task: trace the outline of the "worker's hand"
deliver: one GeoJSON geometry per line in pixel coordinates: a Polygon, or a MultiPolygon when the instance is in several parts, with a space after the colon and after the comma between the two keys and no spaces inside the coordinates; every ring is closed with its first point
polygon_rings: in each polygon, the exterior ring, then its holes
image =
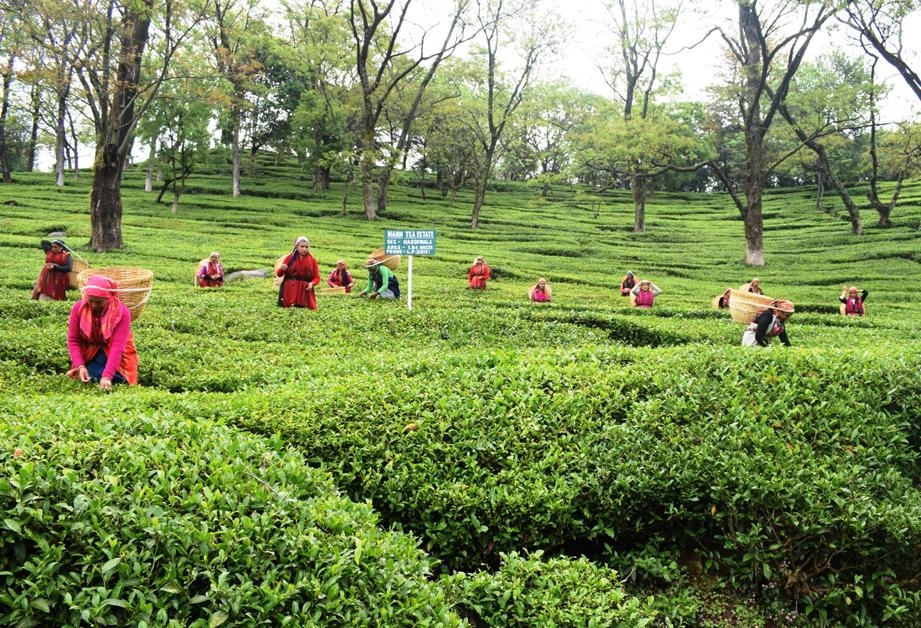
{"type": "Polygon", "coordinates": [[[288,265],[283,263],[279,266],[279,270],[283,272],[287,270],[288,266],[288,265]]]}
{"type": "Polygon", "coordinates": [[[101,390],[108,392],[112,390],[112,383],[111,379],[103,376],[100,380],[98,385],[101,390]]]}
{"type": "Polygon", "coordinates": [[[308,284],[307,288],[305,289],[309,292],[314,290],[314,284],[308,284]]]}
{"type": "Polygon", "coordinates": [[[378,298],[379,294],[377,291],[376,291],[369,293],[369,297],[372,299],[374,299],[378,298]]]}
{"type": "Polygon", "coordinates": [[[45,266],[45,268],[50,270],[53,269],[54,265],[53,263],[46,263],[45,266]]]}
{"type": "Polygon", "coordinates": [[[90,381],[90,377],[86,366],[80,366],[77,372],[77,376],[80,382],[84,383],[88,383],[90,381]]]}

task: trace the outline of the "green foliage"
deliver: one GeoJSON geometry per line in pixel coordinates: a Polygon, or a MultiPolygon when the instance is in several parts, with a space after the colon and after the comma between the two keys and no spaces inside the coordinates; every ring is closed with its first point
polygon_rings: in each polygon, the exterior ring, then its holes
{"type": "MultiPolygon", "coordinates": [[[[326,475],[310,468],[278,439],[260,439],[205,421],[183,418],[174,411],[137,412],[125,397],[70,396],[47,396],[40,400],[6,399],[1,410],[7,419],[0,431],[5,446],[0,452],[0,508],[5,513],[0,532],[0,621],[7,625],[69,624],[218,626],[224,624],[304,625],[322,622],[343,625],[458,625],[435,586],[426,580],[427,563],[409,536],[379,531],[370,508],[340,498],[326,475]]],[[[152,406],[164,401],[162,394],[139,394],[152,406]]]]}
{"type": "MultiPolygon", "coordinates": [[[[0,209],[0,326],[0,385],[3,389],[3,482],[30,465],[41,475],[31,503],[11,487],[0,498],[10,524],[0,530],[5,623],[177,623],[257,623],[410,625],[459,621],[445,607],[476,623],[509,612],[537,612],[560,625],[623,616],[681,625],[881,625],[916,625],[921,614],[915,549],[921,541],[919,486],[921,327],[917,262],[920,185],[907,182],[891,228],[851,237],[847,225],[816,209],[803,189],[773,190],[765,197],[767,266],[757,271],[767,292],[797,304],[788,329],[794,347],[740,348],[741,326],[710,306],[712,296],[751,279],[753,271],[739,263],[743,231],[737,213],[722,195],[660,193],[648,199],[647,234],[632,234],[633,204],[627,192],[555,186],[550,194],[513,181],[491,196],[481,229],[469,230],[470,190],[460,187],[455,201],[395,184],[390,206],[378,222],[366,223],[353,205],[342,211],[343,186],[314,193],[295,162],[258,162],[262,177],[243,177],[243,198],[228,197],[226,175],[193,174],[181,213],[174,215],[143,193],[142,172],[130,171],[124,183],[126,249],[97,255],[88,252],[87,177],[56,189],[45,174],[23,174],[3,192],[0,209]],[[133,328],[140,355],[140,388],[120,388],[110,396],[67,380],[66,319],[72,303],[27,300],[42,255],[37,242],[54,228],[95,267],[126,264],[154,270],[153,294],[133,328]],[[323,274],[342,256],[362,283],[361,261],[381,243],[383,229],[426,227],[438,231],[437,256],[414,258],[413,306],[321,295],[318,312],[278,309],[271,278],[230,283],[221,290],[198,290],[191,281],[197,260],[218,249],[228,271],[269,268],[301,232],[309,236],[323,274]],[[628,267],[664,289],[649,312],[632,309],[616,292],[616,282],[628,267]],[[836,298],[845,282],[870,290],[865,319],[839,317],[836,298]],[[497,271],[486,292],[466,291],[465,272],[477,254],[497,271]],[[525,290],[544,275],[554,288],[554,302],[542,308],[526,302],[525,290]],[[319,597],[335,568],[340,596],[319,597]],[[78,516],[73,507],[79,493],[93,505],[78,516]],[[356,539],[363,539],[360,564],[355,564],[356,539]],[[319,523],[336,513],[339,527],[319,523]]],[[[396,275],[407,290],[406,259],[396,275]]]]}
{"type": "Polygon", "coordinates": [[[653,625],[657,615],[650,608],[651,599],[644,600],[629,596],[618,583],[616,572],[593,564],[583,558],[575,560],[545,559],[540,551],[531,556],[524,557],[517,554],[503,555],[501,567],[494,573],[481,572],[473,575],[459,573],[443,580],[458,612],[469,619],[474,626],[504,627],[517,626],[622,626],[639,627],[653,625]]]}

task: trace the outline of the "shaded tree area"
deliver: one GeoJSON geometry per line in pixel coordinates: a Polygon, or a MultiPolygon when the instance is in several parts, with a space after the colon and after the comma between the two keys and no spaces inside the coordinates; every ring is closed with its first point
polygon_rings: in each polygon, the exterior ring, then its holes
{"type": "Polygon", "coordinates": [[[761,267],[764,263],[763,232],[763,194],[766,180],[774,166],[766,141],[795,76],[815,35],[834,14],[834,7],[827,3],[777,2],[768,7],[746,0],[739,0],[737,4],[737,31],[719,30],[733,61],[735,74],[728,94],[722,99],[735,105],[734,117],[743,142],[735,148],[744,158],[744,162],[735,164],[740,170],[732,172],[733,161],[716,159],[709,162],[713,172],[729,193],[744,222],[745,247],[744,263],[761,267]]]}

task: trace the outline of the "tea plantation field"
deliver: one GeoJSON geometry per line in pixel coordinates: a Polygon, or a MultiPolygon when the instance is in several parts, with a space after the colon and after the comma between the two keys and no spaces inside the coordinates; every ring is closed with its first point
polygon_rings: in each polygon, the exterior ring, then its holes
{"type": "Polygon", "coordinates": [[[658,194],[647,206],[647,234],[634,234],[630,193],[557,188],[547,197],[522,184],[491,190],[479,230],[469,230],[470,196],[454,202],[400,183],[378,221],[365,222],[354,186],[343,215],[343,186],[318,194],[294,167],[262,162],[233,200],[226,175],[198,175],[175,214],[143,190],[142,171],[130,171],[125,182],[124,250],[100,254],[89,251],[88,174],[57,189],[50,174],[19,174],[0,196],[0,625],[278,626],[921,626],[921,184],[907,185],[890,229],[876,228],[874,212],[864,209],[865,235],[852,236],[843,210],[830,200],[820,212],[807,188],[770,192],[765,205],[765,267],[754,270],[743,265],[743,224],[724,196],[658,194]],[[133,329],[140,357],[140,387],[105,392],[67,380],[66,320],[77,291],[64,303],[28,299],[43,257],[38,241],[55,230],[94,267],[135,266],[154,271],[153,294],[133,329]],[[192,283],[197,261],[220,250],[227,271],[267,269],[304,234],[325,276],[341,256],[364,287],[363,259],[383,243],[383,231],[401,228],[436,230],[437,254],[413,259],[413,309],[406,308],[407,259],[397,272],[405,296],[400,304],[321,294],[318,312],[278,309],[272,278],[234,282],[219,290],[201,290],[192,283]],[[796,303],[787,328],[793,347],[742,348],[743,326],[710,305],[713,296],[758,275],[767,294],[796,303]],[[616,287],[628,269],[663,289],[650,311],[631,309],[616,287]],[[846,283],[869,290],[865,318],[840,317],[837,298],[846,283]],[[492,266],[494,278],[485,292],[466,291],[466,270],[478,254],[492,266]],[[528,304],[525,291],[542,275],[553,287],[552,304],[528,304]]]}

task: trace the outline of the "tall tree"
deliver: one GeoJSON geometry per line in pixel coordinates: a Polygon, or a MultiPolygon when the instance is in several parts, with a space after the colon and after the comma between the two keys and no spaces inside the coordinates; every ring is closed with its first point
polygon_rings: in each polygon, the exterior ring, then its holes
{"type": "Polygon", "coordinates": [[[12,92],[11,92],[14,76],[14,68],[24,45],[22,30],[22,21],[27,3],[19,1],[3,2],[2,7],[6,15],[0,22],[0,91],[0,159],[0,180],[6,184],[12,183],[12,157],[9,139],[10,131],[12,92]]]}
{"type": "Polygon", "coordinates": [[[699,169],[712,155],[713,150],[708,137],[684,122],[680,105],[660,106],[653,107],[642,117],[625,118],[610,110],[609,106],[600,108],[588,123],[582,127],[578,141],[580,149],[576,158],[579,169],[583,172],[590,171],[593,185],[602,188],[620,186],[625,182],[630,183],[633,191],[635,210],[634,232],[641,233],[645,231],[645,202],[650,182],[668,172],[689,172],[699,169]],[[637,179],[643,179],[644,185],[635,185],[637,179]]]}
{"type": "MultiPolygon", "coordinates": [[[[176,214],[181,196],[185,191],[185,182],[197,166],[208,161],[211,155],[210,146],[211,134],[208,127],[213,120],[213,111],[225,101],[213,81],[197,78],[184,78],[165,83],[148,107],[138,124],[137,137],[151,146],[151,162],[155,159],[163,174],[163,182],[155,202],[159,203],[167,192],[172,192],[171,211],[176,214]]],[[[199,55],[176,62],[186,64],[188,77],[194,76],[194,65],[201,62],[199,55]]]]}
{"type": "Polygon", "coordinates": [[[241,195],[240,183],[242,151],[241,146],[241,122],[247,103],[247,86],[253,76],[261,71],[261,65],[254,52],[254,38],[265,31],[264,21],[265,15],[257,0],[212,0],[212,27],[209,37],[217,69],[229,84],[226,133],[231,147],[231,190],[233,198],[241,195]]]}
{"type": "MultiPolygon", "coordinates": [[[[611,47],[612,61],[610,66],[601,70],[605,81],[622,107],[622,118],[626,121],[636,118],[645,119],[650,113],[653,97],[658,87],[660,60],[679,20],[681,4],[671,4],[662,0],[609,0],[605,4],[614,27],[615,41],[611,47]]],[[[632,173],[629,168],[623,173],[633,193],[635,210],[634,232],[641,233],[645,231],[645,200],[652,173],[647,164],[638,163],[632,173]]]]}
{"type": "Polygon", "coordinates": [[[68,131],[67,124],[72,104],[70,100],[75,66],[79,61],[75,55],[75,51],[88,43],[80,39],[86,35],[85,22],[86,16],[78,5],[57,0],[37,0],[33,5],[33,11],[26,22],[35,45],[32,52],[30,77],[35,87],[54,99],[47,117],[55,139],[54,149],[56,185],[63,186],[65,182],[66,154],[68,143],[68,131]]]}
{"type": "MultiPolygon", "coordinates": [[[[863,59],[850,59],[838,51],[822,58],[817,62],[803,65],[794,80],[789,95],[779,107],[779,113],[786,120],[798,141],[815,155],[815,161],[810,166],[820,187],[827,181],[832,184],[844,204],[849,216],[853,235],[861,235],[863,230],[859,209],[847,189],[835,164],[844,160],[832,159],[826,146],[833,145],[844,134],[857,135],[868,123],[868,115],[875,106],[869,94],[874,88],[863,59]]],[[[854,137],[848,137],[846,143],[855,144],[854,137]]]]}
{"type": "Polygon", "coordinates": [[[579,152],[572,141],[573,133],[591,114],[594,108],[594,97],[560,83],[536,85],[523,105],[505,144],[504,157],[500,166],[509,179],[535,180],[540,183],[543,196],[549,194],[552,185],[566,180],[572,157],[579,152]]]}
{"type": "Polygon", "coordinates": [[[484,72],[477,96],[480,106],[470,103],[468,118],[476,136],[479,162],[474,174],[474,202],[471,214],[471,228],[475,229],[479,226],[481,209],[485,201],[487,184],[499,155],[500,141],[530,86],[535,70],[545,53],[551,53],[558,44],[557,26],[551,15],[542,13],[544,7],[524,1],[512,0],[477,0],[477,18],[482,38],[482,48],[475,53],[482,62],[484,72]],[[501,59],[517,51],[518,66],[509,72],[502,72],[501,59]]]}
{"type": "Polygon", "coordinates": [[[350,158],[340,159],[354,144],[348,122],[353,100],[350,93],[356,80],[355,67],[349,52],[353,43],[349,19],[343,6],[343,0],[316,0],[309,3],[285,5],[285,15],[288,32],[284,35],[287,45],[280,45],[276,52],[280,63],[295,71],[295,79],[289,82],[288,89],[292,90],[292,83],[297,84],[297,103],[291,119],[290,146],[310,173],[314,190],[328,190],[333,163],[348,163],[350,158]]]}
{"type": "Polygon", "coordinates": [[[356,68],[361,92],[360,135],[362,193],[365,216],[369,221],[376,217],[378,209],[373,187],[375,166],[381,156],[377,142],[378,123],[385,106],[399,85],[419,77],[418,97],[420,101],[426,87],[439,63],[459,44],[460,16],[465,10],[468,0],[461,0],[456,4],[450,21],[449,32],[439,45],[431,49],[426,46],[427,31],[418,37],[418,43],[408,48],[401,47],[402,30],[409,26],[408,13],[413,0],[389,0],[379,3],[374,0],[350,0],[350,25],[356,52],[356,68]]]}
{"type": "Polygon", "coordinates": [[[904,41],[904,20],[921,6],[917,0],[850,0],[845,3],[843,12],[838,19],[857,34],[860,43],[866,52],[883,59],[896,69],[914,94],[921,100],[921,77],[911,66],[905,54],[904,41]]]}
{"type": "Polygon", "coordinates": [[[465,33],[464,17],[471,0],[457,0],[447,28],[440,45],[429,59],[427,64],[421,65],[418,74],[411,83],[405,80],[395,87],[401,91],[404,86],[409,88],[404,98],[405,106],[400,109],[398,129],[387,158],[380,171],[378,178],[377,212],[385,211],[387,205],[389,187],[393,171],[409,149],[412,128],[415,123],[429,86],[440,64],[462,44],[469,40],[471,35],[465,33]]]}
{"type": "Polygon", "coordinates": [[[178,3],[173,0],[100,0],[86,5],[89,12],[85,27],[88,31],[87,43],[78,52],[77,75],[83,88],[83,93],[92,114],[96,136],[96,144],[90,200],[91,222],[91,246],[95,252],[123,248],[121,223],[122,213],[121,184],[122,176],[134,138],[133,133],[138,120],[169,74],[170,63],[175,52],[201,18],[201,7],[192,2],[178,3]],[[152,45],[150,54],[157,59],[147,67],[154,68],[149,78],[142,76],[142,63],[149,41],[152,45]]]}
{"type": "Polygon", "coordinates": [[[740,80],[735,87],[734,99],[737,104],[737,113],[744,138],[745,163],[738,179],[742,190],[736,187],[734,179],[727,170],[726,165],[715,160],[710,164],[717,176],[727,189],[743,219],[745,228],[745,264],[761,267],[764,263],[763,232],[763,189],[771,165],[767,159],[765,140],[789,91],[790,85],[814,36],[834,13],[834,7],[830,1],[814,2],[795,0],[782,0],[764,8],[755,0],[737,0],[737,29],[734,34],[721,29],[720,34],[740,72],[740,80]]]}

